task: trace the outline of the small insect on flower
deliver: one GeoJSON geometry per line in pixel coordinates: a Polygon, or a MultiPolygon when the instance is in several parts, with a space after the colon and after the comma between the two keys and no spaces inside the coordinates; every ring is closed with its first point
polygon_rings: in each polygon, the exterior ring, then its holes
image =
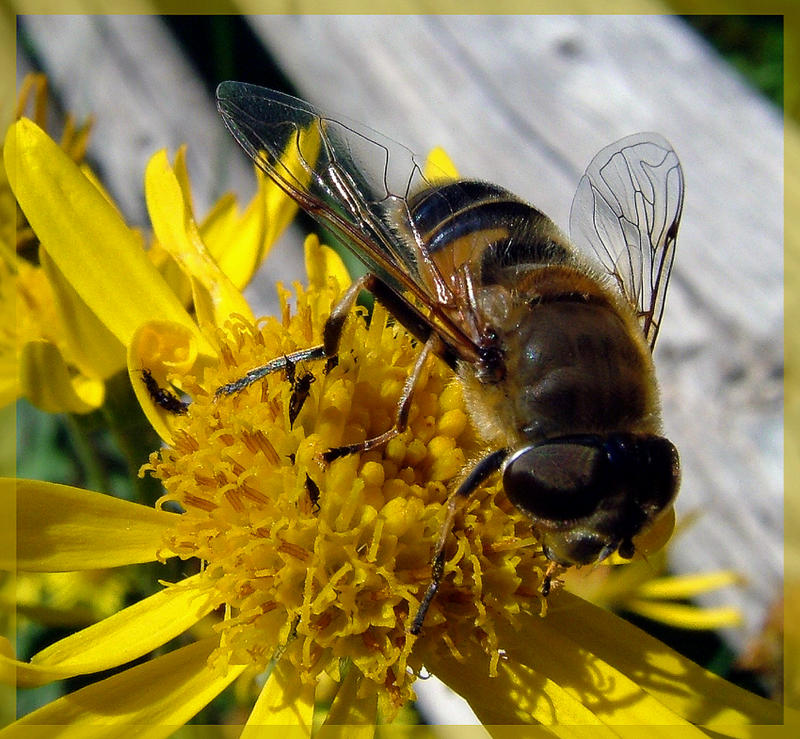
{"type": "Polygon", "coordinates": [[[312,506],[317,514],[320,510],[319,500],[320,498],[320,489],[316,482],[306,473],[306,479],[305,486],[312,506]]]}
{"type": "Polygon", "coordinates": [[[456,371],[473,421],[487,451],[450,495],[446,520],[433,555],[432,577],[410,630],[418,634],[444,574],[444,551],[458,509],[489,476],[500,471],[507,498],[529,517],[550,565],[541,586],[544,594],[561,568],[598,562],[615,552],[628,559],[634,555],[634,539],[670,508],[680,481],[678,452],[663,435],[652,354],[662,318],[683,201],[683,176],[679,160],[667,141],[655,133],[631,135],[601,150],[587,168],[572,203],[569,241],[547,216],[501,187],[477,180],[426,179],[418,159],[408,150],[355,123],[329,117],[307,103],[278,92],[243,83],[223,82],[217,89],[217,105],[227,127],[260,168],[367,265],[369,273],[353,284],[332,311],[323,333],[323,344],[271,362],[216,390],[218,395],[233,393],[294,361],[336,357],[344,322],[362,289],[371,292],[423,345],[399,399],[394,425],[376,437],[326,452],[326,461],[381,447],[406,428],[417,382],[430,355],[437,356],[456,371]]]}
{"type": "Polygon", "coordinates": [[[147,369],[142,369],[141,372],[143,381],[150,396],[156,404],[168,412],[181,415],[186,413],[188,408],[188,403],[181,400],[171,392],[161,387],[153,376],[151,371],[147,369]]]}
{"type": "Polygon", "coordinates": [[[286,363],[285,371],[287,380],[292,388],[292,393],[289,400],[288,413],[290,428],[293,428],[294,422],[302,409],[304,404],[310,393],[311,384],[317,380],[311,372],[303,372],[298,377],[296,369],[296,364],[287,357],[285,357],[286,363]]]}

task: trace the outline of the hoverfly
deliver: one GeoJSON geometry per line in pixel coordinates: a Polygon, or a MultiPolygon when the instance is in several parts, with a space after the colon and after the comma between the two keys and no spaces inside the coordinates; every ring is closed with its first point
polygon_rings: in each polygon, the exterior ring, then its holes
{"type": "MultiPolygon", "coordinates": [[[[217,88],[217,105],[227,127],[253,160],[302,208],[332,232],[364,262],[369,272],[350,287],[327,320],[322,345],[299,352],[292,360],[335,357],[342,326],[361,289],[370,291],[423,345],[399,402],[394,427],[373,439],[328,451],[327,460],[381,446],[406,427],[414,386],[428,356],[438,356],[455,370],[462,384],[467,407],[489,450],[450,496],[446,521],[433,557],[432,578],[410,630],[417,634],[443,576],[445,543],[460,504],[490,475],[500,470],[506,495],[530,519],[550,563],[541,589],[546,596],[551,578],[560,568],[599,562],[615,552],[628,559],[634,555],[634,539],[671,505],[679,486],[680,468],[676,447],[662,435],[658,394],[652,356],[663,313],[683,201],[683,172],[668,141],[653,133],[631,135],[599,151],[579,183],[570,214],[570,242],[544,214],[501,187],[475,180],[427,181],[418,160],[410,151],[353,122],[329,117],[307,103],[281,93],[245,83],[225,82],[217,88]]],[[[286,364],[277,359],[216,391],[228,395],[286,364]]]]}

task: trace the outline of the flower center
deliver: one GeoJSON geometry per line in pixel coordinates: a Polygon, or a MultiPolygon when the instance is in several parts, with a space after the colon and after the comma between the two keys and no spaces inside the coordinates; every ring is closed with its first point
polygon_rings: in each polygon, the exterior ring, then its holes
{"type": "Polygon", "coordinates": [[[337,676],[339,659],[348,658],[394,708],[412,697],[411,685],[423,662],[414,643],[427,640],[426,648],[456,649],[460,639],[477,639],[498,659],[493,617],[511,618],[522,606],[538,612],[544,609],[538,591],[546,563],[524,517],[508,502],[497,481],[478,490],[460,512],[446,548],[445,576],[419,638],[408,631],[430,578],[432,556],[444,519],[448,492],[470,459],[479,458],[483,450],[468,420],[457,381],[444,363],[432,357],[415,390],[408,429],[381,449],[324,463],[320,455],[330,448],[363,440],[391,428],[402,387],[420,350],[402,328],[388,321],[386,312],[377,306],[368,326],[362,314],[347,320],[337,366],[325,375],[325,362],[298,363],[291,372],[277,371],[231,395],[215,397],[214,389],[277,357],[319,343],[333,295],[298,289],[297,310],[292,316],[284,300],[283,320],[268,319],[253,327],[242,321],[230,323],[219,337],[222,362],[199,382],[181,378],[193,400],[177,434],[175,446],[152,456],[149,467],[168,490],[161,502],[176,501],[185,510],[167,543],[174,552],[204,561],[204,579],[227,609],[219,626],[228,661],[266,666],[276,655],[291,662],[303,680],[316,680],[324,670],[337,676]]]}

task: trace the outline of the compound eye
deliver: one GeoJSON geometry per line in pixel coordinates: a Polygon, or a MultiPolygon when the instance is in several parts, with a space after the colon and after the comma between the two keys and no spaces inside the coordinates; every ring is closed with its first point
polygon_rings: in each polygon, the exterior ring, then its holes
{"type": "Polygon", "coordinates": [[[595,510],[605,487],[604,482],[607,476],[607,456],[600,443],[563,441],[563,442],[543,443],[526,447],[516,452],[507,462],[504,469],[503,480],[506,493],[513,504],[536,519],[559,521],[574,519],[589,515],[595,510]]]}
{"type": "Polygon", "coordinates": [[[648,478],[649,484],[649,493],[643,497],[645,503],[653,506],[659,511],[664,509],[674,498],[677,493],[681,478],[679,456],[676,448],[668,439],[656,437],[649,440],[647,450],[650,474],[648,478]]]}

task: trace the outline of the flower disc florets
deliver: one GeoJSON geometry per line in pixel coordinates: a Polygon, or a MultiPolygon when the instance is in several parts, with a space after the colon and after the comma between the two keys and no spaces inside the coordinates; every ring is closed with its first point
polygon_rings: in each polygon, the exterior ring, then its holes
{"type": "Polygon", "coordinates": [[[496,662],[498,655],[493,618],[513,619],[520,607],[541,611],[538,589],[546,563],[527,523],[495,485],[482,487],[465,505],[448,540],[444,582],[418,638],[408,630],[430,579],[431,559],[444,519],[448,494],[469,461],[482,453],[464,409],[459,385],[445,363],[432,357],[415,390],[408,429],[381,449],[324,463],[320,455],[330,448],[376,436],[392,426],[399,396],[420,347],[377,306],[368,325],[361,311],[347,320],[337,366],[324,374],[324,361],[298,363],[294,379],[309,372],[315,377],[296,420],[290,425],[289,410],[294,389],[281,370],[231,395],[215,398],[214,389],[279,356],[320,343],[322,327],[337,293],[335,285],[324,289],[298,290],[293,313],[284,294],[282,320],[269,318],[256,325],[234,321],[218,334],[223,362],[200,381],[181,380],[194,399],[176,434],[174,447],[152,455],[150,468],[168,490],[161,502],[177,501],[185,512],[166,544],[172,551],[204,561],[204,579],[227,610],[218,627],[226,661],[265,667],[275,655],[290,661],[304,680],[315,681],[324,670],[337,677],[339,660],[346,657],[378,691],[385,714],[412,698],[411,683],[422,666],[424,650],[445,648],[458,655],[458,642],[477,639],[496,662]]]}

